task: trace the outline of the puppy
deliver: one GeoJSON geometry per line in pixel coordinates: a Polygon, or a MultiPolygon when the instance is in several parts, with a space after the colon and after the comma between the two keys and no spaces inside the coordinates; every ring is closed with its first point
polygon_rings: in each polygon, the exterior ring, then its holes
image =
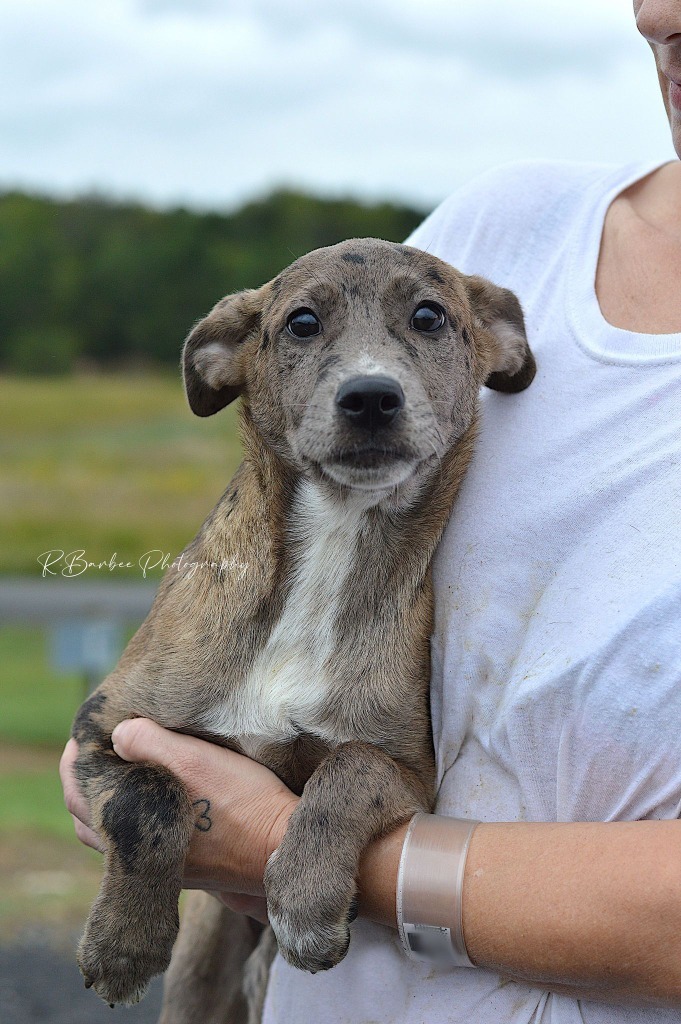
{"type": "MultiPolygon", "coordinates": [[[[432,626],[431,559],[473,450],[479,387],[515,392],[529,386],[535,370],[517,297],[478,277],[468,277],[420,250],[373,239],[356,239],[306,254],[262,288],[227,296],[189,334],[182,358],[189,407],[199,416],[210,416],[241,395],[242,465],[185,554],[197,572],[165,574],[150,613],[112,672],[79,711],[72,732],[79,744],[76,776],[90,803],[93,825],[107,842],[104,878],[79,947],[78,961],[86,982],[108,1003],[135,1003],[151,977],[167,969],[178,930],[177,905],[186,850],[201,813],[174,774],[154,764],[122,762],[111,749],[111,731],[123,719],[141,715],[245,753],[273,769],[301,799],[264,877],[269,916],[279,949],[289,963],[311,972],[332,968],[348,950],[360,855],[370,841],[434,803],[434,765],[428,703],[429,641],[432,626]]],[[[259,941],[259,928],[202,894],[194,894],[166,986],[163,1022],[244,1020],[243,965],[259,941]]],[[[258,1018],[258,998],[252,998],[251,1019],[258,1018]]]]}

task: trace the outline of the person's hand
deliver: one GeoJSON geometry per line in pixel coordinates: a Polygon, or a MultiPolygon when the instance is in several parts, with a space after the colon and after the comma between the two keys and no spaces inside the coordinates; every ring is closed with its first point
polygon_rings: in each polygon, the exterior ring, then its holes
{"type": "MultiPolygon", "coordinates": [[[[269,857],[279,844],[298,799],[269,769],[242,755],[196,738],[168,731],[145,718],[124,721],[114,730],[112,738],[116,754],[126,761],[151,761],[166,767],[184,782],[197,811],[196,826],[185,863],[184,886],[214,891],[224,903],[239,911],[262,910],[262,903],[254,904],[252,897],[262,897],[264,868],[269,857]]],[[[61,758],[60,769],[66,805],[73,817],[77,836],[85,844],[103,852],[103,841],[90,827],[88,804],[79,789],[73,770],[78,745],[70,739],[61,758]]]]}
{"type": "Polygon", "coordinates": [[[59,769],[63,790],[65,804],[72,817],[77,837],[81,842],[101,853],[105,852],[105,847],[97,833],[90,828],[89,824],[90,818],[88,804],[79,787],[75,777],[74,768],[78,753],[78,745],[74,739],[69,739],[65,747],[60,760],[59,769]]]}

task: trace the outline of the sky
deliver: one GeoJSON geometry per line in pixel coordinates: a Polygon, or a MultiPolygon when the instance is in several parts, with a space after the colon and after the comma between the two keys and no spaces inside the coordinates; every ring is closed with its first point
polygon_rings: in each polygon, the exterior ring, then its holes
{"type": "Polygon", "coordinates": [[[630,0],[31,0],[29,0],[0,0],[0,186],[61,195],[96,193],[165,207],[181,204],[200,209],[229,209],[280,186],[306,189],[321,195],[398,200],[427,210],[469,178],[494,165],[529,157],[627,163],[674,157],[650,51],[636,31],[630,0]]]}

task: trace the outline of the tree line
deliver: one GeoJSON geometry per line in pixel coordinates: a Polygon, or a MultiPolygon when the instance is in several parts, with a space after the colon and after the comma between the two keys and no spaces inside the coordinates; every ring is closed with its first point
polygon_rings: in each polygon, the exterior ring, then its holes
{"type": "Polygon", "coordinates": [[[191,325],[225,293],[262,284],[304,252],[351,237],[368,235],[401,242],[424,216],[421,211],[390,203],[366,205],[350,200],[329,200],[282,189],[261,200],[250,202],[232,213],[201,213],[182,208],[163,211],[92,197],[64,201],[12,191],[0,195],[0,369],[24,373],[65,373],[79,365],[115,368],[148,364],[177,364],[181,343],[191,325]]]}

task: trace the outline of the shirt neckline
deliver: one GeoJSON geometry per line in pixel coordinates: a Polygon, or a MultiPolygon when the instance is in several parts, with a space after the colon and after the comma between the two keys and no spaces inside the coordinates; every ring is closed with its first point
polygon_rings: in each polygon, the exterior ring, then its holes
{"type": "Polygon", "coordinates": [[[592,188],[592,201],[584,204],[582,216],[575,229],[570,249],[566,290],[567,317],[579,346],[593,357],[601,361],[621,364],[656,363],[681,360],[681,332],[666,334],[647,334],[629,331],[612,325],[603,317],[595,289],[596,272],[606,214],[611,204],[619,194],[657,169],[670,161],[657,161],[652,164],[627,165],[610,174],[610,185],[604,189],[607,179],[600,178],[592,188]]]}

